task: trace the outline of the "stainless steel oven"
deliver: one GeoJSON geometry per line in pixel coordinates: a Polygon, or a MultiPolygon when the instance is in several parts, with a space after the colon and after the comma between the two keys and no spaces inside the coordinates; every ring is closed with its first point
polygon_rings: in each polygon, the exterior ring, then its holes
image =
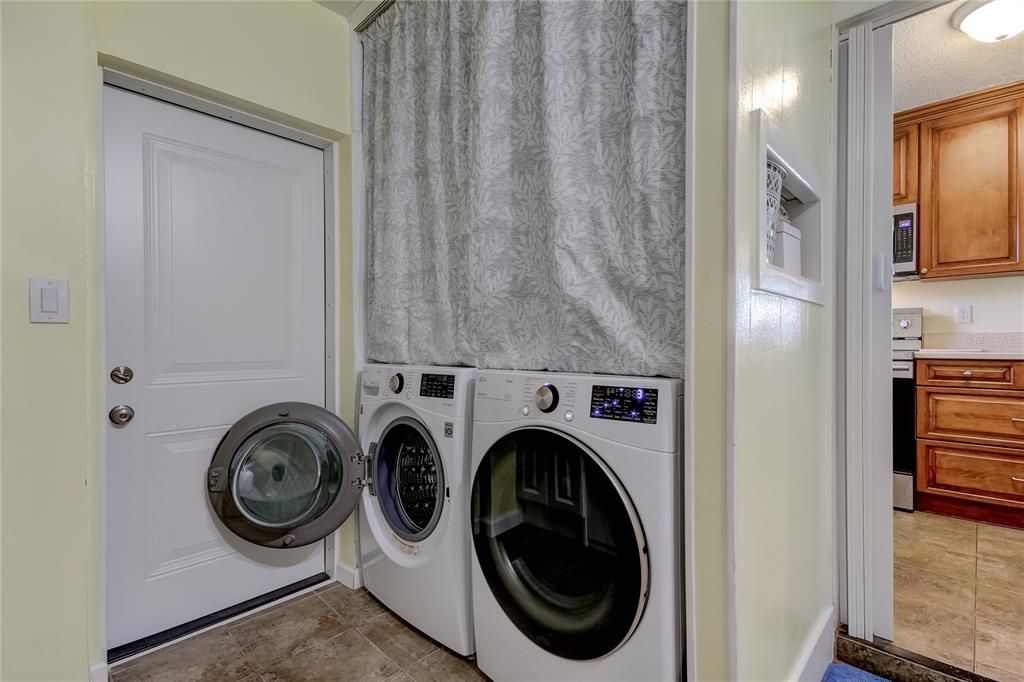
{"type": "Polygon", "coordinates": [[[892,364],[893,386],[893,507],[909,511],[913,509],[914,477],[916,466],[916,398],[914,352],[922,348],[923,309],[918,308],[893,309],[892,327],[893,337],[892,364]]]}

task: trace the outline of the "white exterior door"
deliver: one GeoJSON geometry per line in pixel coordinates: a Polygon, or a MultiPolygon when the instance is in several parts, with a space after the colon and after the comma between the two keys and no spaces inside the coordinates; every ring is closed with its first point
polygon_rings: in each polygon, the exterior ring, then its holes
{"type": "Polygon", "coordinates": [[[107,410],[123,404],[134,409],[134,417],[121,427],[106,421],[106,618],[110,648],[168,629],[326,570],[324,541],[296,549],[266,549],[237,538],[214,517],[207,498],[206,471],[219,440],[235,421],[257,407],[284,400],[325,405],[325,347],[324,156],[320,150],[109,86],[104,91],[106,373],[118,366],[130,367],[135,376],[125,384],[104,376],[107,410]]]}

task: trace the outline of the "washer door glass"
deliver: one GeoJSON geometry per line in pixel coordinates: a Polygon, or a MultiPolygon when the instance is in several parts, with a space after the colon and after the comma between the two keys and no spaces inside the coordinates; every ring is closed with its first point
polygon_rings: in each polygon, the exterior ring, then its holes
{"type": "Polygon", "coordinates": [[[376,447],[374,462],[374,487],[383,514],[393,532],[406,541],[417,542],[429,536],[439,523],[446,491],[443,465],[436,446],[427,429],[417,420],[402,417],[392,422],[385,428],[376,447]]]}
{"type": "Polygon", "coordinates": [[[249,541],[270,547],[293,547],[311,543],[333,532],[348,516],[358,501],[359,483],[364,477],[358,443],[351,431],[337,416],[318,406],[302,403],[281,403],[261,408],[243,417],[225,435],[218,447],[208,472],[207,488],[212,508],[230,530],[249,541]]]}
{"type": "Polygon", "coordinates": [[[578,440],[548,429],[528,428],[511,432],[489,449],[476,472],[472,496],[472,532],[477,559],[493,595],[512,622],[537,645],[558,656],[579,660],[596,659],[611,653],[629,639],[641,619],[647,599],[649,571],[646,543],[639,519],[625,491],[609,468],[578,440]]]}
{"type": "Polygon", "coordinates": [[[253,522],[268,527],[291,528],[317,517],[328,507],[340,488],[343,464],[341,455],[326,433],[306,424],[296,423],[282,423],[266,427],[250,436],[241,447],[232,464],[232,494],[240,512],[253,522]]]}

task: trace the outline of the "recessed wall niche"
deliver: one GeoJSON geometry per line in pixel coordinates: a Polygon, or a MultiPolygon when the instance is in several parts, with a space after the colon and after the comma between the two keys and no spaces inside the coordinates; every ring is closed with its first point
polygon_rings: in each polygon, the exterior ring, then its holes
{"type": "Polygon", "coordinates": [[[765,111],[759,109],[752,112],[753,124],[758,132],[758,170],[757,270],[756,289],[824,305],[827,293],[823,276],[827,234],[823,219],[822,193],[825,186],[808,162],[803,159],[787,135],[765,111]],[[770,193],[778,188],[778,177],[769,178],[774,172],[782,175],[779,201],[770,202],[770,193]],[[775,215],[774,227],[770,221],[770,215],[777,210],[776,206],[782,207],[775,215]]]}

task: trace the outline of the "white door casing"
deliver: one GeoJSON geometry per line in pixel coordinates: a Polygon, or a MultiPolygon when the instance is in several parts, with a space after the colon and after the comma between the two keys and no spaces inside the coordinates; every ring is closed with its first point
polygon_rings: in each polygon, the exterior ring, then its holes
{"type": "Polygon", "coordinates": [[[324,571],[325,543],[287,550],[261,548],[235,537],[214,518],[207,500],[204,475],[218,441],[232,423],[255,408],[284,400],[325,405],[325,336],[324,151],[106,85],[103,102],[104,147],[106,372],[121,364],[132,368],[135,378],[121,385],[104,376],[107,410],[121,403],[133,407],[136,416],[122,428],[106,423],[106,565],[107,645],[111,648],[175,626],[324,571]]]}

